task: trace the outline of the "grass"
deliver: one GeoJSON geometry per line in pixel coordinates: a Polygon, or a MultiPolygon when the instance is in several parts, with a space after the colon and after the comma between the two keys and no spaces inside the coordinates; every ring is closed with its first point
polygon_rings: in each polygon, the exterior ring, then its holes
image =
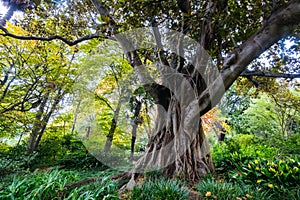
{"type": "Polygon", "coordinates": [[[189,193],[187,187],[184,186],[184,184],[178,181],[173,180],[161,179],[156,179],[152,181],[150,180],[146,180],[142,185],[134,187],[132,191],[129,194],[129,199],[140,200],[181,200],[188,199],[189,193]]]}

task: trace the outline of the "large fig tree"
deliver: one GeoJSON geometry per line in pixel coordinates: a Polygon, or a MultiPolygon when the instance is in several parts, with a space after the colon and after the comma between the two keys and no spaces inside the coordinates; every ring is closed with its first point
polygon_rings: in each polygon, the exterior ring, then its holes
{"type": "Polygon", "coordinates": [[[128,61],[135,70],[142,84],[155,101],[159,107],[155,128],[150,136],[148,145],[144,155],[137,162],[132,172],[132,183],[138,175],[148,169],[159,168],[165,175],[182,177],[192,182],[197,181],[204,175],[214,172],[214,168],[201,123],[200,117],[207,112],[218,103],[225,92],[239,77],[243,76],[251,82],[257,84],[257,78],[262,76],[278,78],[299,78],[299,66],[297,62],[290,68],[279,70],[272,70],[272,66],[263,69],[259,67],[259,62],[252,64],[258,57],[274,45],[289,37],[296,41],[294,51],[300,50],[297,38],[300,19],[300,0],[263,0],[259,1],[251,0],[242,1],[238,0],[215,0],[131,1],[102,1],[98,0],[80,1],[65,0],[66,3],[41,4],[42,9],[28,15],[23,26],[37,35],[33,36],[21,36],[10,34],[3,26],[1,35],[24,39],[33,39],[46,40],[60,39],[70,45],[75,45],[82,41],[94,38],[115,40],[121,45],[128,61]],[[154,44],[149,50],[143,46],[138,47],[136,41],[143,42],[148,34],[154,44]],[[154,77],[148,71],[153,68],[143,64],[152,63],[158,68],[158,75],[154,77]],[[142,27],[151,27],[149,33],[141,33],[144,29],[135,29],[142,27]],[[170,46],[165,45],[170,36],[174,39],[169,42],[170,46]],[[140,33],[142,38],[140,39],[136,33],[140,33]],[[42,28],[47,25],[47,29],[42,28]]]}

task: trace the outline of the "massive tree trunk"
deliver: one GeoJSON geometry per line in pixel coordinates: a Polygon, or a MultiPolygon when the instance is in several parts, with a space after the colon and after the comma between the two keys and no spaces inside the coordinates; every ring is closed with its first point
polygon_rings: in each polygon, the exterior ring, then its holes
{"type": "MultiPolygon", "coordinates": [[[[194,78],[188,79],[181,74],[176,73],[167,67],[161,71],[165,71],[165,76],[162,80],[163,86],[155,83],[149,84],[143,82],[144,86],[148,92],[153,98],[157,105],[157,116],[154,129],[151,134],[149,140],[145,153],[137,162],[135,167],[132,172],[133,176],[130,183],[132,183],[138,175],[150,170],[158,170],[167,177],[179,177],[192,182],[197,182],[202,177],[210,173],[214,173],[214,169],[208,143],[203,130],[200,116],[207,107],[200,107],[199,99],[201,95],[201,91],[205,91],[206,85],[200,73],[194,68],[194,78]]],[[[146,80],[145,73],[141,73],[142,80],[146,80]]],[[[132,187],[128,183],[128,188],[132,187]]],[[[138,59],[134,60],[138,63],[138,59]]],[[[206,106],[212,106],[210,104],[206,106]]],[[[135,66],[140,67],[140,65],[135,66]]]]}
{"type": "Polygon", "coordinates": [[[180,177],[193,182],[197,181],[203,176],[209,173],[213,173],[214,169],[208,144],[202,127],[198,105],[191,102],[187,105],[178,101],[174,94],[171,98],[167,112],[159,106],[156,126],[151,136],[145,153],[138,161],[134,170],[134,173],[141,173],[150,170],[158,169],[165,175],[169,177],[180,177]]]}
{"type": "MultiPolygon", "coordinates": [[[[169,64],[164,51],[159,52],[159,61],[156,65],[161,76],[161,81],[162,85],[158,84],[148,76],[146,71],[142,66],[142,64],[135,52],[129,52],[127,56],[130,63],[137,71],[140,80],[149,94],[150,94],[158,105],[157,112],[157,117],[154,130],[150,136],[145,154],[138,160],[134,169],[132,179],[128,185],[129,189],[134,181],[138,174],[151,170],[158,170],[167,177],[179,177],[192,182],[198,182],[200,178],[210,173],[214,173],[214,169],[208,143],[205,136],[200,116],[213,107],[212,98],[209,94],[204,97],[206,100],[202,101],[202,93],[206,90],[208,85],[216,78],[215,70],[211,68],[209,55],[205,51],[205,49],[195,42],[189,41],[195,44],[195,52],[199,52],[192,60],[185,60],[185,44],[187,41],[185,37],[186,21],[182,20],[182,34],[175,34],[178,39],[176,46],[177,56],[180,58],[175,65],[180,67],[173,67],[169,64]],[[190,64],[184,66],[185,61],[190,64]]],[[[159,48],[163,50],[162,37],[157,27],[153,27],[152,30],[154,40],[159,48]]],[[[210,43],[211,34],[204,34],[202,43],[210,43]]],[[[122,37],[121,46],[128,51],[129,43],[122,37]]],[[[219,92],[219,85],[215,90],[219,92]]]]}

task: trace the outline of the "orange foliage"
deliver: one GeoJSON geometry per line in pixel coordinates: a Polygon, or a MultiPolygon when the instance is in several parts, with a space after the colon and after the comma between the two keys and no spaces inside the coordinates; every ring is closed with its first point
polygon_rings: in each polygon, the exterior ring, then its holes
{"type": "Polygon", "coordinates": [[[229,131],[229,126],[226,122],[227,118],[221,116],[221,110],[216,107],[215,107],[201,117],[201,119],[203,123],[203,127],[205,131],[209,131],[214,127],[216,122],[217,122],[222,125],[223,128],[227,131],[229,131]]]}

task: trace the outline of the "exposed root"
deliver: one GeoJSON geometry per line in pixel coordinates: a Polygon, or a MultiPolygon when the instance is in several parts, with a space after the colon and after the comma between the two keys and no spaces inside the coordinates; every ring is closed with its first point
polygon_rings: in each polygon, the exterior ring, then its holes
{"type": "MultiPolygon", "coordinates": [[[[102,178],[100,177],[95,177],[91,178],[85,179],[79,181],[67,184],[64,186],[64,190],[69,190],[70,188],[77,187],[87,184],[95,182],[102,181],[102,178]]],[[[115,180],[120,183],[120,182],[124,181],[128,181],[131,177],[131,173],[130,172],[126,172],[124,173],[123,173],[111,176],[110,178],[113,180],[115,180]]],[[[123,186],[122,184],[121,186],[123,186]]]]}
{"type": "Polygon", "coordinates": [[[189,200],[199,200],[203,199],[202,195],[198,192],[194,190],[190,190],[189,193],[189,200]]]}
{"type": "Polygon", "coordinates": [[[114,175],[110,177],[112,179],[117,181],[118,182],[128,180],[131,178],[132,173],[130,172],[125,172],[123,173],[114,175]]]}
{"type": "Polygon", "coordinates": [[[90,178],[75,182],[68,184],[65,185],[64,189],[67,190],[73,187],[79,187],[79,186],[95,182],[100,181],[103,179],[100,177],[93,177],[95,178],[90,178]]]}

